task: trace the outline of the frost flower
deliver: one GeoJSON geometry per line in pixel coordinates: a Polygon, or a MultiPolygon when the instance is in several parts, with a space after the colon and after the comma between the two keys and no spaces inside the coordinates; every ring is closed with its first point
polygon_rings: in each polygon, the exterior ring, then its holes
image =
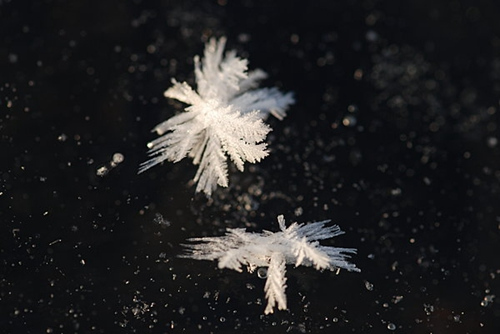
{"type": "Polygon", "coordinates": [[[199,166],[193,181],[197,182],[196,192],[204,191],[209,197],[217,185],[228,187],[228,174],[227,159],[230,158],[239,170],[243,171],[245,162],[256,163],[266,156],[268,152],[264,140],[271,128],[263,122],[270,114],[279,119],[284,118],[286,109],[295,101],[291,93],[284,94],[275,88],[252,89],[258,86],[258,81],[266,77],[266,73],[260,70],[247,72],[247,60],[238,58],[234,50],[223,55],[226,39],[222,38],[218,41],[212,39],[207,44],[201,62],[198,56],[194,57],[195,76],[197,87],[196,91],[185,82],[180,83],[173,79],[173,86],[163,93],[166,97],[175,99],[189,105],[183,112],[158,125],[153,129],[160,137],[148,144],[151,159],[140,166],[139,173],[166,160],[177,162],[187,156],[193,159],[193,164],[199,166]]]}
{"type": "Polygon", "coordinates": [[[329,220],[307,224],[292,223],[287,229],[283,215],[279,215],[278,220],[280,231],[275,233],[267,231],[260,233],[251,233],[242,228],[228,229],[225,236],[196,238],[188,239],[195,244],[185,245],[187,252],[182,257],[191,258],[199,260],[218,260],[218,267],[231,269],[241,272],[244,265],[250,273],[258,267],[267,267],[267,277],[264,289],[268,303],[265,309],[264,314],[273,313],[275,305],[280,310],[287,309],[285,268],[287,263],[297,266],[311,266],[318,270],[334,270],[341,268],[350,271],[361,271],[353,264],[348,262],[349,254],[355,254],[357,249],[349,248],[340,248],[319,245],[319,240],[329,239],[344,233],[337,225],[326,227],[329,220]]]}

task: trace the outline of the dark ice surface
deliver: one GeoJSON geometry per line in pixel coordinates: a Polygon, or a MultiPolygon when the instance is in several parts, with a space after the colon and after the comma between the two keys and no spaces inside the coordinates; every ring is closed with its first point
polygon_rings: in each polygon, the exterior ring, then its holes
{"type": "Polygon", "coordinates": [[[0,0],[0,333],[500,333],[500,52],[500,2],[484,0],[234,1],[140,1],[0,0]],[[163,164],[137,176],[138,165],[147,159],[147,142],[157,137],[150,129],[183,109],[181,104],[163,97],[173,78],[193,84],[193,55],[202,54],[204,43],[212,37],[228,37],[228,47],[249,60],[251,69],[261,68],[270,75],[262,84],[294,92],[297,101],[283,121],[268,119],[273,129],[267,138],[271,156],[241,173],[231,169],[230,188],[219,188],[210,200],[195,191],[191,180],[197,168],[188,160],[163,164]],[[264,281],[254,274],[218,269],[216,263],[179,258],[183,244],[189,237],[222,235],[226,227],[247,227],[250,231],[277,230],[276,216],[283,213],[288,221],[308,222],[330,219],[347,233],[324,244],[359,248],[352,260],[362,272],[318,272],[311,268],[287,267],[288,310],[265,315],[264,281]]]}

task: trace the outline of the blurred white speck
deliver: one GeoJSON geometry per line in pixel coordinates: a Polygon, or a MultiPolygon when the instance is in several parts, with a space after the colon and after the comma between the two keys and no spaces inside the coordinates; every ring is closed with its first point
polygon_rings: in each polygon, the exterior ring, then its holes
{"type": "Polygon", "coordinates": [[[296,208],[294,212],[296,214],[294,215],[298,217],[301,216],[303,213],[303,208],[301,207],[297,207],[299,208],[296,208]]]}
{"type": "Polygon", "coordinates": [[[157,224],[163,227],[169,227],[171,224],[168,220],[164,219],[164,218],[160,213],[156,213],[155,217],[153,221],[157,224]]]}
{"type": "Polygon", "coordinates": [[[250,41],[251,40],[251,36],[249,34],[241,33],[238,36],[238,41],[241,43],[246,43],[250,41]]]}
{"type": "Polygon", "coordinates": [[[396,304],[400,302],[402,300],[403,300],[404,297],[402,296],[394,296],[393,299],[393,303],[396,304]]]}
{"type": "Polygon", "coordinates": [[[495,297],[495,295],[486,295],[481,302],[482,303],[480,303],[482,307],[486,307],[491,303],[492,303],[495,297]]]}
{"type": "Polygon", "coordinates": [[[487,143],[488,147],[492,148],[496,147],[498,143],[498,139],[495,137],[490,137],[487,139],[487,143]]]}
{"type": "Polygon", "coordinates": [[[373,291],[374,285],[371,283],[367,281],[365,281],[365,286],[368,291],[373,291]]]}
{"type": "Polygon", "coordinates": [[[112,162],[116,164],[118,164],[124,161],[124,155],[120,153],[115,153],[112,158],[112,162]]]}
{"type": "Polygon", "coordinates": [[[362,79],[363,78],[363,74],[364,74],[362,69],[356,69],[353,76],[355,80],[359,80],[358,81],[362,79]]]}
{"type": "Polygon", "coordinates": [[[354,116],[350,115],[348,115],[343,118],[342,123],[343,125],[348,127],[355,126],[357,122],[357,120],[354,116]]]}
{"type": "Polygon", "coordinates": [[[8,55],[9,62],[12,63],[17,63],[18,59],[18,56],[16,54],[12,54],[12,53],[8,55]]]}
{"type": "Polygon", "coordinates": [[[57,139],[59,140],[57,141],[64,142],[68,139],[66,138],[68,138],[66,134],[62,133],[63,134],[59,135],[57,139]]]}
{"type": "Polygon", "coordinates": [[[392,323],[390,323],[387,325],[387,329],[392,330],[390,331],[394,331],[396,329],[396,325],[392,323]]]}
{"type": "Polygon", "coordinates": [[[402,191],[400,188],[396,188],[391,190],[391,195],[396,196],[397,196],[401,195],[402,191]]]}
{"type": "Polygon", "coordinates": [[[422,305],[424,306],[424,312],[427,314],[425,315],[430,315],[433,311],[434,313],[434,306],[431,304],[426,304],[422,305]]]}
{"type": "Polygon", "coordinates": [[[102,177],[103,176],[104,176],[109,172],[107,167],[106,166],[102,166],[97,169],[97,175],[102,177]]]}
{"type": "Polygon", "coordinates": [[[373,42],[377,41],[379,38],[378,34],[374,31],[373,30],[369,30],[366,34],[365,36],[367,41],[373,42]]]}
{"type": "Polygon", "coordinates": [[[292,44],[296,44],[298,43],[300,39],[299,35],[295,34],[292,34],[290,37],[290,42],[291,40],[292,44]]]}
{"type": "Polygon", "coordinates": [[[107,175],[111,170],[124,161],[124,155],[120,153],[116,152],[118,153],[113,154],[112,158],[108,165],[102,166],[97,169],[97,175],[102,177],[103,176],[107,175]]]}

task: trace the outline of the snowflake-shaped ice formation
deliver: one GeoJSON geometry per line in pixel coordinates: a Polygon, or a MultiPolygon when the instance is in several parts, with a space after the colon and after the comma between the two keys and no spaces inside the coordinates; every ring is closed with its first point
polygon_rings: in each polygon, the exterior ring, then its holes
{"type": "Polygon", "coordinates": [[[193,181],[197,182],[196,193],[201,191],[209,196],[218,185],[228,187],[228,172],[227,162],[228,156],[241,172],[244,168],[244,162],[256,163],[269,154],[264,140],[271,128],[263,122],[270,114],[281,120],[285,115],[285,111],[294,101],[292,93],[283,94],[276,88],[253,89],[268,75],[261,70],[247,72],[247,60],[238,58],[235,51],[230,51],[223,57],[226,38],[220,38],[218,42],[214,38],[207,43],[201,63],[198,56],[194,57],[195,77],[198,91],[193,90],[186,82],[180,83],[173,79],[173,86],[163,93],[166,97],[176,99],[189,105],[183,112],[158,125],[153,129],[160,137],[148,144],[152,158],[141,165],[139,173],[166,160],[177,162],[188,156],[192,158],[195,165],[199,166],[193,181]]]}
{"type": "Polygon", "coordinates": [[[196,238],[188,239],[195,244],[185,245],[187,252],[180,256],[200,260],[218,260],[218,267],[231,269],[241,272],[244,265],[252,273],[257,267],[267,267],[267,277],[264,289],[268,303],[265,309],[265,314],[272,313],[276,305],[279,310],[287,309],[287,301],[285,293],[286,285],[286,264],[293,264],[297,266],[311,266],[318,270],[335,270],[341,268],[350,271],[361,271],[353,264],[348,262],[349,254],[355,254],[357,249],[325,246],[319,245],[319,240],[328,239],[345,233],[336,225],[332,226],[325,226],[329,220],[304,224],[293,223],[287,229],[283,215],[279,215],[278,220],[280,231],[275,233],[267,231],[260,233],[251,233],[242,228],[228,229],[225,236],[196,238]]]}

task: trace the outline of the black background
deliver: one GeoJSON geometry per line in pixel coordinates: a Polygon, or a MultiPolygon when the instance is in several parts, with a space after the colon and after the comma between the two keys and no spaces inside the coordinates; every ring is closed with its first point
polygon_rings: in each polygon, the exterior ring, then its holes
{"type": "Polygon", "coordinates": [[[500,326],[499,288],[500,186],[499,109],[500,85],[500,6],[494,1],[224,1],[0,1],[0,152],[0,333],[172,333],[176,332],[253,333],[498,333],[500,326]],[[271,155],[257,165],[247,165],[244,173],[232,171],[229,189],[218,189],[210,200],[195,191],[190,180],[197,170],[188,159],[176,164],[166,163],[137,176],[138,165],[147,159],[146,143],[156,137],[149,130],[182,109],[181,105],[162,96],[172,77],[193,83],[193,56],[202,53],[204,43],[211,37],[228,36],[228,46],[250,61],[250,68],[261,68],[270,75],[263,84],[294,92],[297,101],[283,121],[268,120],[273,129],[268,138],[271,155]],[[264,281],[252,274],[217,269],[217,263],[180,259],[181,245],[188,237],[223,234],[226,227],[246,227],[251,231],[276,230],[278,214],[284,214],[287,220],[303,222],[331,219],[347,233],[325,244],[359,248],[353,261],[363,272],[320,273],[310,268],[288,268],[288,310],[265,316],[264,281]],[[114,168],[110,163],[115,152],[126,158],[114,168]],[[97,171],[104,166],[109,171],[101,177],[97,171]]]}

